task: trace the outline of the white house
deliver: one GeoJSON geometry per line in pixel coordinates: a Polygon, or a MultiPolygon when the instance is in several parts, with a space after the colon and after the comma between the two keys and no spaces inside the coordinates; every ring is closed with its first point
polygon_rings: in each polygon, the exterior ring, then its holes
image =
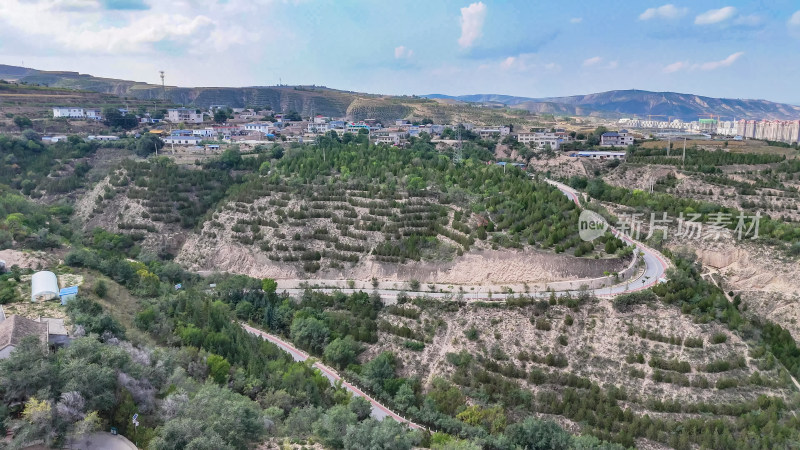
{"type": "Polygon", "coordinates": [[[481,138],[487,138],[497,134],[501,136],[507,136],[510,132],[510,127],[506,126],[499,126],[495,127],[488,127],[477,130],[481,138]]]}
{"type": "Polygon", "coordinates": [[[600,151],[583,151],[585,152],[571,153],[570,156],[575,157],[595,159],[605,160],[610,159],[625,159],[627,155],[626,152],[600,151]]]}
{"type": "Polygon", "coordinates": [[[91,108],[85,110],[85,117],[88,119],[96,120],[98,121],[102,120],[102,111],[99,109],[91,109],[91,108]]]}
{"type": "Polygon", "coordinates": [[[188,123],[203,123],[203,113],[197,113],[195,109],[181,108],[176,108],[174,109],[168,109],[168,113],[167,118],[170,122],[177,123],[181,122],[188,123]]]}
{"type": "Polygon", "coordinates": [[[211,137],[216,135],[216,133],[214,129],[209,127],[210,128],[198,129],[192,130],[192,135],[206,138],[211,137]]]}
{"type": "Polygon", "coordinates": [[[321,123],[317,122],[311,122],[313,123],[308,123],[307,130],[308,133],[325,133],[330,131],[330,127],[328,123],[322,122],[321,123]]]}
{"type": "Polygon", "coordinates": [[[70,107],[53,107],[53,118],[84,118],[85,116],[84,108],[70,107]]]}
{"type": "Polygon", "coordinates": [[[276,125],[271,122],[254,122],[250,123],[244,124],[244,130],[250,132],[258,132],[267,134],[274,133],[276,129],[276,125]]]}
{"type": "Polygon", "coordinates": [[[562,137],[555,133],[541,132],[522,132],[517,134],[517,140],[522,143],[531,145],[537,148],[543,148],[548,144],[552,150],[558,150],[564,141],[562,137]]]}
{"type": "Polygon", "coordinates": [[[164,144],[185,145],[198,145],[202,141],[202,137],[192,136],[170,136],[163,138],[164,144]]]}
{"type": "Polygon", "coordinates": [[[88,140],[105,141],[112,141],[119,140],[119,136],[107,135],[90,135],[86,137],[88,140]]]}

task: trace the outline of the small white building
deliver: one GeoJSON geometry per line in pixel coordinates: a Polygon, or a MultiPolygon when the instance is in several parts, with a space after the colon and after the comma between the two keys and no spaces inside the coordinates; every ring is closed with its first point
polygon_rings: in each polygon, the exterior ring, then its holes
{"type": "Polygon", "coordinates": [[[102,111],[99,109],[91,109],[91,108],[85,110],[85,118],[98,121],[102,120],[102,111]]]}
{"type": "Polygon", "coordinates": [[[164,144],[183,145],[197,145],[203,140],[201,137],[193,136],[170,136],[163,138],[164,144]]]}
{"type": "Polygon", "coordinates": [[[586,151],[582,152],[572,153],[568,156],[575,157],[604,160],[613,159],[623,160],[627,156],[626,152],[600,151],[586,151]]]}
{"type": "Polygon", "coordinates": [[[244,130],[250,132],[258,132],[267,134],[276,132],[276,126],[271,122],[253,122],[244,124],[244,130]]]}
{"type": "Polygon", "coordinates": [[[53,118],[85,118],[85,113],[84,108],[72,107],[53,107],[53,118]]]}
{"type": "Polygon", "coordinates": [[[58,297],[59,293],[58,281],[56,276],[53,272],[47,271],[41,271],[33,274],[31,281],[31,301],[33,302],[49,300],[58,297]]]}
{"type": "Polygon", "coordinates": [[[311,122],[313,123],[308,123],[307,128],[307,133],[326,133],[330,131],[330,127],[328,123],[322,122],[311,122]]]}
{"type": "Polygon", "coordinates": [[[178,123],[182,122],[187,123],[203,123],[203,113],[198,113],[195,109],[181,108],[175,108],[173,109],[168,109],[167,120],[173,123],[178,123]]]}
{"type": "Polygon", "coordinates": [[[100,141],[114,141],[119,140],[119,136],[107,135],[90,135],[86,138],[91,141],[93,140],[100,141]]]}
{"type": "Polygon", "coordinates": [[[192,130],[192,135],[207,138],[215,136],[216,134],[215,130],[212,128],[208,127],[208,128],[192,130]]]}
{"type": "Polygon", "coordinates": [[[491,137],[494,135],[499,135],[500,137],[507,136],[510,132],[510,127],[506,126],[498,126],[496,127],[487,127],[479,129],[478,133],[482,139],[491,137]]]}
{"type": "Polygon", "coordinates": [[[537,148],[543,148],[548,145],[550,146],[552,150],[558,150],[564,141],[563,137],[556,133],[542,132],[522,132],[517,134],[517,140],[521,143],[528,144],[537,148]]]}

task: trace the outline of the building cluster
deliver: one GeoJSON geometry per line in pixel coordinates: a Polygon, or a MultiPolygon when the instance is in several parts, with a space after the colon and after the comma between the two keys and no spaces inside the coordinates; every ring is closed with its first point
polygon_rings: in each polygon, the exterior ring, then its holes
{"type": "Polygon", "coordinates": [[[693,133],[704,133],[721,135],[726,136],[736,136],[736,121],[723,121],[711,118],[701,119],[694,121],[684,121],[680,119],[669,120],[667,121],[659,120],[631,118],[621,118],[618,125],[633,129],[642,129],[662,131],[673,131],[693,133]]]}
{"type": "Polygon", "coordinates": [[[782,121],[760,120],[762,121],[748,120],[741,120],[736,123],[736,134],[744,138],[764,140],[784,142],[790,144],[800,142],[800,120],[782,121]]]}

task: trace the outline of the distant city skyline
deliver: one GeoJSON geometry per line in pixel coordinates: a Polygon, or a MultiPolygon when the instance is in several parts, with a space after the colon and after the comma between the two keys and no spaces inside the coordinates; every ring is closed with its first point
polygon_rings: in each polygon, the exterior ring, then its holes
{"type": "Polygon", "coordinates": [[[46,70],[62,70],[160,84],[159,70],[165,70],[167,84],[182,86],[244,86],[286,84],[316,84],[338,89],[381,94],[501,94],[529,97],[550,97],[629,89],[681,92],[713,97],[748,98],[800,104],[800,92],[792,88],[800,71],[800,60],[789,57],[800,49],[800,4],[793,0],[661,1],[610,0],[603,2],[533,2],[518,0],[372,2],[321,0],[180,0],[167,2],[151,0],[4,0],[0,5],[0,63],[46,70]]]}

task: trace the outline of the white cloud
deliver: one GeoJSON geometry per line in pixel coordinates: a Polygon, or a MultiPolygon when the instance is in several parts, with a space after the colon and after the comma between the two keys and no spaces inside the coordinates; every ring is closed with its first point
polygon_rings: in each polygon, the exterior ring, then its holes
{"type": "Polygon", "coordinates": [[[694,24],[705,25],[714,24],[726,21],[732,18],[736,15],[737,9],[731,6],[727,6],[719,9],[713,9],[696,16],[694,24]]]}
{"type": "Polygon", "coordinates": [[[510,56],[503,60],[500,65],[502,69],[507,69],[505,70],[512,68],[517,60],[517,58],[512,56],[510,56]]]}
{"type": "Polygon", "coordinates": [[[744,52],[737,52],[720,61],[715,61],[703,63],[699,66],[700,69],[705,71],[719,69],[717,68],[728,67],[737,61],[740,57],[744,55],[744,52]]]}
{"type": "Polygon", "coordinates": [[[570,23],[574,24],[578,24],[582,22],[583,20],[583,18],[581,17],[574,17],[570,19],[570,23]]]}
{"type": "Polygon", "coordinates": [[[115,12],[112,21],[108,19],[97,0],[4,0],[0,6],[0,27],[16,31],[34,46],[46,45],[74,53],[114,55],[120,56],[152,52],[160,42],[168,42],[190,54],[207,54],[209,49],[223,51],[232,46],[256,41],[264,35],[258,31],[247,31],[247,27],[234,25],[241,22],[241,14],[249,14],[252,8],[245,2],[238,1],[208,9],[204,4],[187,4],[183,9],[161,2],[153,3],[153,7],[148,11],[124,12],[115,12]]]}
{"type": "Polygon", "coordinates": [[[639,20],[647,20],[659,18],[664,19],[676,19],[682,17],[688,13],[688,8],[684,7],[677,7],[672,4],[666,4],[659,7],[646,9],[639,17],[639,20]]]}
{"type": "Polygon", "coordinates": [[[662,70],[666,73],[672,73],[683,70],[689,67],[691,65],[687,62],[680,61],[668,65],[662,70]]]}
{"type": "Polygon", "coordinates": [[[412,57],[414,53],[413,50],[409,49],[402,45],[397,47],[394,50],[394,55],[395,59],[407,59],[412,57]]]}
{"type": "Polygon", "coordinates": [[[612,61],[607,64],[606,68],[611,69],[615,69],[617,68],[619,64],[618,61],[614,60],[616,61],[612,61]]]}
{"type": "Polygon", "coordinates": [[[587,59],[583,61],[583,66],[586,67],[592,66],[602,62],[602,57],[598,56],[596,56],[587,59]]]}
{"type": "Polygon", "coordinates": [[[787,22],[790,27],[800,27],[800,10],[793,14],[787,22]]]}
{"type": "Polygon", "coordinates": [[[481,2],[476,2],[460,9],[461,13],[461,35],[458,40],[459,45],[464,49],[472,47],[475,41],[482,36],[482,31],[487,11],[486,5],[481,2]]]}
{"type": "Polygon", "coordinates": [[[709,71],[731,66],[744,55],[744,52],[737,52],[730,55],[723,60],[692,64],[687,61],[681,61],[670,64],[664,67],[663,72],[670,73],[686,70],[694,71],[695,70],[709,71]]]}

